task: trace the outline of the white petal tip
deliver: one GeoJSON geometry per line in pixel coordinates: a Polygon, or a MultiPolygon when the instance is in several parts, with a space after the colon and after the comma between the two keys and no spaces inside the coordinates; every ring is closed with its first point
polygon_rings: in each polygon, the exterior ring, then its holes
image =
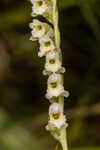
{"type": "Polygon", "coordinates": [[[32,36],[28,39],[32,41],[37,41],[37,38],[33,38],[32,36]]]}
{"type": "Polygon", "coordinates": [[[47,75],[47,71],[45,70],[43,70],[43,75],[47,75]]]}
{"type": "Polygon", "coordinates": [[[60,71],[62,72],[60,73],[65,73],[66,71],[66,70],[63,66],[60,71]]]}
{"type": "Polygon", "coordinates": [[[68,98],[70,94],[69,91],[64,91],[63,96],[67,98],[67,96],[68,98]]]}

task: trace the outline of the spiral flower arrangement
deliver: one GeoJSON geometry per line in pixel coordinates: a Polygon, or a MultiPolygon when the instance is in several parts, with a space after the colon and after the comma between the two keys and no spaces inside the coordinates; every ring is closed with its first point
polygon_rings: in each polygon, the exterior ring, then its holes
{"type": "Polygon", "coordinates": [[[61,143],[63,150],[68,150],[67,144],[66,133],[66,129],[68,125],[66,121],[68,121],[67,120],[64,114],[64,97],[68,97],[69,96],[69,92],[65,90],[64,89],[63,82],[64,84],[63,77],[63,73],[65,72],[65,68],[63,67],[62,66],[62,55],[60,45],[60,34],[58,24],[58,11],[57,4],[56,0],[30,0],[32,5],[32,12],[31,14],[33,18],[33,21],[29,25],[31,29],[31,35],[30,40],[34,41],[37,40],[38,40],[40,46],[38,54],[39,57],[41,57],[45,56],[45,63],[44,67],[43,74],[48,76],[47,87],[47,91],[45,97],[50,101],[49,114],[48,113],[49,117],[48,124],[47,123],[46,129],[50,131],[53,136],[61,143]],[[37,16],[41,16],[45,18],[46,22],[43,22],[35,18],[39,17],[37,16]]]}

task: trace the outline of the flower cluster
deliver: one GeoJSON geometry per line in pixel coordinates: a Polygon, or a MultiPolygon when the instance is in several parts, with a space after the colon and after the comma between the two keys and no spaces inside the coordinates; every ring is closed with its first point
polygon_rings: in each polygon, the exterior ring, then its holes
{"type": "Polygon", "coordinates": [[[53,26],[54,24],[52,23],[53,17],[52,13],[53,7],[53,2],[50,0],[31,0],[32,6],[32,16],[35,17],[35,19],[33,18],[32,24],[31,22],[30,25],[29,25],[31,29],[31,35],[30,40],[34,41],[37,40],[38,40],[40,46],[38,54],[39,57],[41,57],[45,56],[46,61],[45,64],[43,73],[44,75],[48,75],[47,88],[46,98],[50,101],[56,98],[56,102],[54,101],[55,102],[51,104],[49,110],[49,119],[48,124],[46,127],[46,129],[52,131],[61,129],[63,127],[67,127],[66,119],[64,114],[63,113],[63,108],[61,104],[59,104],[57,100],[60,98],[58,97],[68,97],[69,95],[68,91],[66,91],[64,90],[63,81],[63,75],[62,75],[65,71],[64,67],[62,67],[62,64],[61,55],[58,48],[57,47],[55,41],[55,34],[54,27],[53,27],[49,24],[45,22],[39,21],[41,20],[36,19],[37,16],[45,16],[49,23],[50,20],[53,26]]]}

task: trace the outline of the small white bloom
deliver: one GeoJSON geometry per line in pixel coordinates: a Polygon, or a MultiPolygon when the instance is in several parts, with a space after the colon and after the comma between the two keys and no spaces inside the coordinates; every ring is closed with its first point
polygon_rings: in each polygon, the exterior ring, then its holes
{"type": "Polygon", "coordinates": [[[45,0],[31,0],[31,1],[33,5],[32,10],[32,16],[41,15],[46,11],[48,7],[47,6],[45,2],[45,0]]]}
{"type": "Polygon", "coordinates": [[[49,76],[48,81],[48,86],[46,96],[47,99],[51,99],[53,97],[63,96],[68,97],[69,96],[69,92],[64,90],[63,83],[63,79],[61,74],[59,74],[53,73],[53,74],[49,76]]]}
{"type": "Polygon", "coordinates": [[[49,108],[49,115],[53,114],[54,112],[55,114],[59,112],[62,113],[63,113],[63,109],[62,105],[55,102],[56,103],[51,104],[49,108]]]}
{"type": "Polygon", "coordinates": [[[38,54],[39,57],[45,56],[48,52],[54,50],[55,48],[53,41],[49,36],[45,35],[39,39],[40,46],[40,50],[38,54]]]}
{"type": "Polygon", "coordinates": [[[32,23],[29,24],[29,25],[32,30],[31,34],[32,32],[32,38],[39,38],[43,36],[46,32],[46,29],[48,25],[45,23],[43,23],[36,19],[34,19],[32,23]]]}
{"type": "Polygon", "coordinates": [[[48,124],[46,128],[48,130],[62,129],[60,128],[62,127],[67,127],[66,118],[64,114],[63,113],[63,107],[60,105],[62,104],[54,103],[50,105],[49,110],[49,119],[48,124]]]}
{"type": "Polygon", "coordinates": [[[46,59],[45,70],[49,72],[56,72],[61,68],[61,64],[62,64],[59,57],[59,53],[55,51],[53,51],[49,52],[46,56],[46,59]]]}

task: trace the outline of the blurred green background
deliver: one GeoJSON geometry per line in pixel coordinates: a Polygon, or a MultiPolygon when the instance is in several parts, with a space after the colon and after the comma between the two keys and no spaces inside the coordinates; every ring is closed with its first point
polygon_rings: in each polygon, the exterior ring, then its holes
{"type": "MultiPolygon", "coordinates": [[[[53,150],[57,143],[47,131],[45,131],[45,126],[47,123],[49,102],[45,99],[44,95],[46,90],[46,83],[47,77],[42,76],[42,72],[44,64],[44,59],[37,58],[38,47],[38,43],[29,41],[30,34],[29,24],[32,20],[30,15],[31,11],[31,3],[27,0],[19,1],[21,0],[0,0],[0,150],[53,150]]],[[[70,90],[70,96],[65,102],[65,107],[66,115],[68,119],[69,126],[68,131],[68,136],[69,150],[100,150],[100,0],[58,0],[59,10],[59,23],[61,31],[62,47],[63,58],[63,63],[66,68],[65,79],[65,88],[70,90]]]]}

